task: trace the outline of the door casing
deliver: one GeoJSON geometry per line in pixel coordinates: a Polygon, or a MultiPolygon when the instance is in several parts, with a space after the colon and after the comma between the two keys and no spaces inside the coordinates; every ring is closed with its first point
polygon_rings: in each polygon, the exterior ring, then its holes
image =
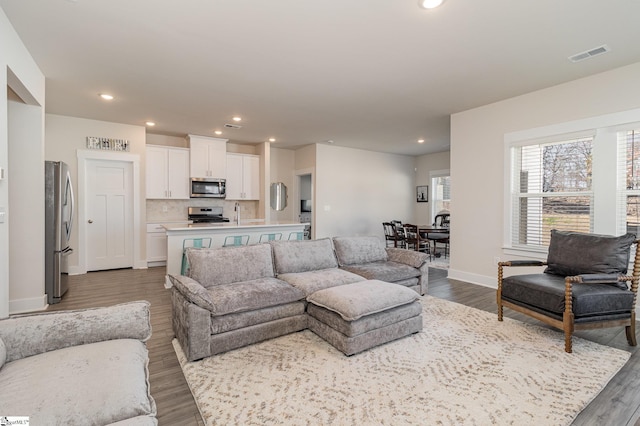
{"type": "Polygon", "coordinates": [[[88,199],[87,188],[88,167],[91,160],[129,162],[132,164],[133,194],[132,206],[133,210],[133,268],[138,269],[143,269],[147,267],[145,256],[142,255],[141,239],[140,235],[141,231],[140,172],[140,159],[138,154],[122,152],[116,152],[85,150],[77,150],[78,166],[78,199],[76,202],[78,206],[78,264],[77,268],[70,267],[69,274],[83,274],[87,272],[87,252],[86,248],[88,243],[86,240],[87,236],[87,219],[86,215],[87,211],[86,200],[88,199]]]}

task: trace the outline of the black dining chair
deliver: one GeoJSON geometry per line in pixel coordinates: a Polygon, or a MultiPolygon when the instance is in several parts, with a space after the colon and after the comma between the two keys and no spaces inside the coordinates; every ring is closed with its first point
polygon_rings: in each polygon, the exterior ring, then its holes
{"type": "Polygon", "coordinates": [[[433,243],[433,253],[435,257],[439,257],[441,255],[437,251],[437,244],[439,243],[444,244],[444,257],[446,258],[448,254],[449,250],[450,234],[449,236],[450,213],[442,213],[436,215],[434,219],[433,226],[436,227],[446,228],[446,232],[433,232],[427,233],[427,239],[433,243]]]}

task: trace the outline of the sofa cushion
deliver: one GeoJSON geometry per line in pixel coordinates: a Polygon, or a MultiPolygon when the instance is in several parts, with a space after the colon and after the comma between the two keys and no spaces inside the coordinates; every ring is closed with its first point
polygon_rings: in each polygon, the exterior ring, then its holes
{"type": "Polygon", "coordinates": [[[137,339],[143,341],[148,340],[151,335],[150,312],[150,303],[145,301],[139,301],[120,304],[108,307],[86,309],[62,312],[51,312],[21,315],[0,320],[0,336],[6,345],[7,355],[7,362],[62,348],[107,340],[120,339],[137,339]]]}
{"type": "Polygon", "coordinates": [[[635,239],[635,235],[630,233],[617,237],[594,234],[589,234],[552,230],[547,261],[548,265],[545,272],[549,274],[568,276],[583,274],[626,274],[629,262],[630,248],[635,239]]]}
{"type": "Polygon", "coordinates": [[[275,278],[262,278],[256,280],[219,285],[207,290],[213,307],[210,311],[215,316],[219,316],[239,312],[243,312],[290,303],[305,299],[305,293],[283,281],[275,278]]]}
{"type": "Polygon", "coordinates": [[[386,261],[389,259],[385,249],[385,245],[382,240],[374,236],[367,236],[365,237],[334,237],[333,240],[336,256],[340,266],[386,261]]]}
{"type": "Polygon", "coordinates": [[[416,251],[398,248],[389,247],[385,249],[387,253],[389,261],[405,264],[411,266],[415,268],[420,268],[430,259],[428,254],[416,251]]]}
{"type": "Polygon", "coordinates": [[[348,321],[353,321],[365,316],[384,311],[416,301],[419,297],[417,293],[403,286],[376,280],[370,280],[326,289],[315,292],[307,297],[308,302],[337,313],[344,319],[348,321]]]}
{"type": "Polygon", "coordinates": [[[373,279],[390,282],[395,282],[418,277],[422,274],[420,270],[404,264],[387,261],[379,261],[362,264],[340,266],[343,269],[362,276],[369,280],[373,279]]]}
{"type": "Polygon", "coordinates": [[[332,243],[328,237],[324,239],[311,240],[273,241],[269,243],[273,249],[273,255],[275,263],[275,267],[277,275],[321,270],[331,268],[337,268],[338,264],[335,256],[332,243]]]}
{"type": "Polygon", "coordinates": [[[283,274],[278,276],[278,278],[303,291],[306,296],[323,289],[366,280],[363,277],[341,269],[333,268],[328,269],[313,271],[298,273],[283,274]]]}
{"type": "MultiPolygon", "coordinates": [[[[546,312],[551,312],[561,317],[565,308],[565,281],[562,276],[547,274],[525,274],[511,276],[503,279],[502,294],[503,299],[512,301],[541,309],[546,312]]],[[[613,285],[603,284],[577,283],[572,286],[572,309],[576,318],[588,316],[612,314],[630,313],[633,303],[634,295],[631,291],[621,289],[613,285]]]]}
{"type": "Polygon", "coordinates": [[[305,314],[306,305],[302,299],[300,301],[243,312],[234,313],[220,316],[211,316],[211,327],[210,332],[212,335],[245,328],[260,324],[268,323],[285,318],[288,318],[305,314]]]}
{"type": "Polygon", "coordinates": [[[190,248],[186,250],[187,259],[189,263],[189,276],[207,288],[218,285],[247,281],[275,276],[271,251],[270,247],[264,243],[250,246],[230,247],[207,249],[196,249],[190,248]]]}
{"type": "Polygon", "coordinates": [[[149,392],[147,371],[148,353],[144,344],[137,340],[129,339],[119,339],[65,348],[24,358],[5,364],[0,373],[0,397],[3,412],[29,416],[32,425],[105,425],[138,416],[155,415],[156,411],[155,403],[149,392]]]}

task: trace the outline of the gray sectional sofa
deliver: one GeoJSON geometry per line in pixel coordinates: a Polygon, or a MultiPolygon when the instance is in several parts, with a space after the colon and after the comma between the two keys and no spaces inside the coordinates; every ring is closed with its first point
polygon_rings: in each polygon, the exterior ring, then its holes
{"type": "Polygon", "coordinates": [[[105,308],[33,314],[0,320],[0,415],[27,416],[31,425],[157,425],[155,403],[149,392],[148,371],[148,353],[144,342],[151,336],[149,302],[134,302],[105,308]]]}
{"type": "Polygon", "coordinates": [[[307,297],[320,290],[374,279],[395,283],[412,289],[421,296],[427,292],[428,274],[427,255],[413,251],[385,247],[384,242],[376,237],[341,237],[332,239],[292,241],[276,241],[251,246],[205,249],[188,248],[186,252],[189,268],[186,276],[169,276],[172,283],[173,328],[187,358],[192,361],[271,338],[308,328],[307,297]]]}

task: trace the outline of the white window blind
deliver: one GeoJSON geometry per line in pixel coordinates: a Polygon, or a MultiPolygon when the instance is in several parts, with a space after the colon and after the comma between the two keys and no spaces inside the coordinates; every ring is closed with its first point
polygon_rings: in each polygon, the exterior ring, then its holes
{"type": "Polygon", "coordinates": [[[622,220],[619,220],[619,233],[633,232],[640,237],[640,129],[635,130],[621,131],[617,133],[618,147],[618,187],[621,189],[619,198],[620,202],[619,211],[622,216],[622,220]]]}
{"type": "Polygon", "coordinates": [[[451,197],[450,190],[450,176],[441,176],[437,177],[433,177],[432,180],[432,207],[432,218],[437,214],[443,210],[450,211],[450,201],[451,197]]]}
{"type": "Polygon", "coordinates": [[[551,229],[592,232],[593,225],[592,156],[593,137],[589,136],[554,142],[537,143],[521,146],[511,147],[512,159],[512,223],[511,242],[512,246],[541,250],[549,244],[551,229]]]}

